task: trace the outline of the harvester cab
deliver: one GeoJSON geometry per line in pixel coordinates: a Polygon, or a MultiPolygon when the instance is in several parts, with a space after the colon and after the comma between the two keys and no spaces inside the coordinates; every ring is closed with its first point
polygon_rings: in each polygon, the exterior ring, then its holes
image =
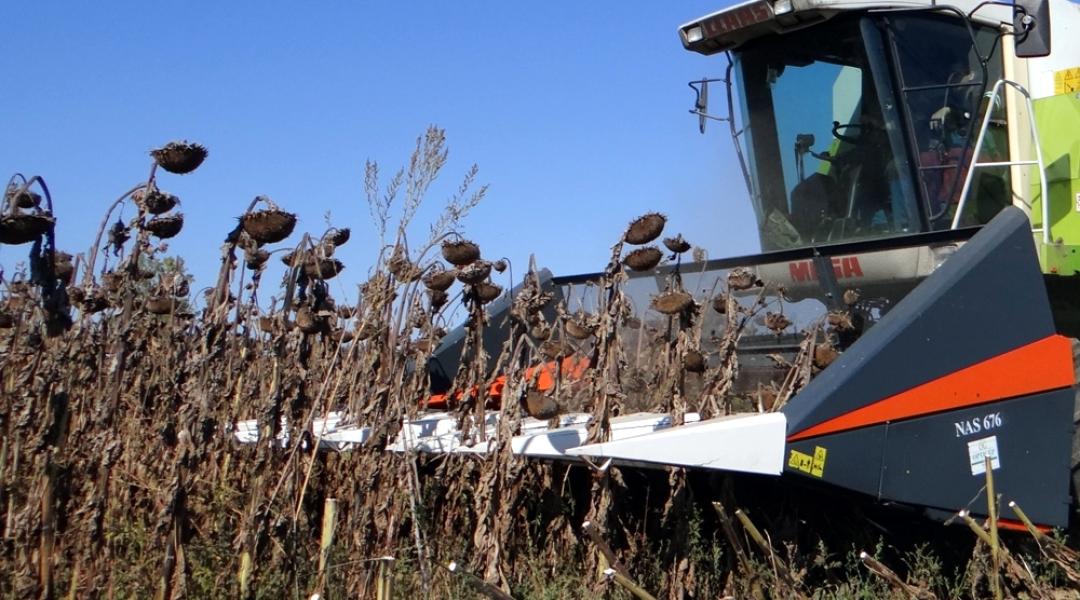
{"type": "MultiPolygon", "coordinates": [[[[1030,214],[1042,190],[1032,187],[1030,167],[1042,162],[1036,127],[1029,120],[1032,99],[1052,95],[1035,85],[1036,95],[1030,95],[1028,81],[1042,69],[1055,67],[1059,55],[1068,55],[1069,48],[1038,59],[1019,58],[1016,41],[1034,37],[1046,41],[1047,9],[1031,8],[1040,21],[1019,5],[1011,11],[995,2],[947,7],[932,3],[780,1],[761,0],[736,6],[681,27],[685,47],[704,54],[726,53],[728,62],[725,78],[690,82],[697,95],[693,113],[728,122],[757,215],[763,251],[918,233],[985,224],[1005,206],[1017,205],[1030,214]],[[724,83],[729,101],[725,116],[708,113],[708,83],[724,83]],[[1028,30],[1012,34],[1013,11],[1028,30]]],[[[1064,2],[1054,23],[1077,20],[1077,9],[1064,2]]]]}
{"type": "MultiPolygon", "coordinates": [[[[985,514],[985,469],[990,466],[998,489],[1039,525],[1066,526],[1070,520],[1075,401],[1072,341],[1080,331],[1080,159],[1075,144],[1080,129],[1080,43],[1080,5],[1058,0],[1016,6],[961,0],[947,6],[928,0],[753,0],[698,19],[678,29],[687,49],[706,55],[722,54],[723,77],[691,82],[699,128],[714,120],[727,124],[755,211],[763,254],[657,266],[659,250],[645,249],[656,258],[636,272],[618,266],[635,256],[615,257],[607,272],[557,277],[543,272],[489,307],[482,345],[492,357],[504,345],[521,294],[549,302],[535,317],[545,335],[528,334],[537,353],[524,373],[529,387],[514,385],[489,362],[487,399],[501,399],[503,408],[468,423],[454,405],[473,391],[452,387],[469,334],[464,328],[447,335],[428,363],[433,388],[427,411],[406,420],[388,450],[478,454],[493,451],[505,410],[599,379],[619,371],[601,394],[620,397],[626,406],[663,407],[663,411],[610,415],[596,397],[583,399],[587,412],[543,412],[521,422],[507,445],[517,455],[538,459],[782,476],[806,485],[848,490],[869,499],[945,519],[962,508],[985,514]],[[657,380],[653,364],[673,364],[681,360],[677,381],[657,380]],[[615,315],[601,330],[571,316],[615,315]]],[[[372,440],[369,427],[328,414],[312,432],[324,447],[339,450],[372,440]]],[[[633,224],[623,239],[628,245],[657,239],[664,220],[646,236],[628,235],[653,215],[633,224]]],[[[258,423],[248,422],[234,432],[243,442],[257,439],[258,423]]],[[[675,254],[687,251],[679,240],[664,240],[675,254]]]]}

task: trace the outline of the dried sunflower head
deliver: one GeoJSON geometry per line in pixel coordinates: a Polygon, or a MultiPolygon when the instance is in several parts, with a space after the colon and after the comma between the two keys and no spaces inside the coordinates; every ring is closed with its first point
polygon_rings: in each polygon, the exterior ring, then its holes
{"type": "Polygon", "coordinates": [[[296,214],[286,212],[276,208],[272,208],[246,213],[240,218],[241,226],[250,237],[261,244],[277,243],[287,238],[293,231],[297,222],[296,214]]]}
{"type": "Polygon", "coordinates": [[[446,291],[435,289],[429,289],[428,292],[431,311],[437,311],[443,307],[447,302],[449,297],[446,291]]]}
{"type": "Polygon", "coordinates": [[[854,329],[854,322],[850,313],[846,311],[831,311],[827,317],[827,322],[835,331],[849,331],[854,329]]]}
{"type": "Polygon", "coordinates": [[[346,268],[342,261],[331,258],[322,258],[312,257],[304,263],[304,272],[309,278],[326,280],[334,277],[346,268]]]}
{"type": "Polygon", "coordinates": [[[649,246],[641,248],[635,249],[624,258],[624,263],[630,268],[635,271],[647,271],[657,266],[663,257],[662,252],[657,248],[653,246],[649,246]]]}
{"type": "Polygon", "coordinates": [[[684,239],[681,233],[674,237],[664,238],[663,243],[668,250],[674,253],[679,254],[689,251],[691,248],[691,244],[684,239]]]}
{"type": "Polygon", "coordinates": [[[0,217],[0,243],[10,245],[19,245],[37,240],[55,224],[55,219],[49,215],[41,214],[15,214],[0,217]]]}
{"type": "Polygon", "coordinates": [[[696,373],[704,372],[706,368],[706,360],[703,354],[699,350],[691,349],[686,351],[683,357],[683,367],[687,372],[696,373]]]}
{"type": "Polygon", "coordinates": [[[536,390],[529,390],[522,401],[522,407],[529,416],[537,419],[546,420],[556,417],[561,411],[560,407],[553,397],[536,390]]]}
{"type": "Polygon", "coordinates": [[[727,314],[729,297],[727,294],[722,293],[713,298],[712,305],[713,309],[720,314],[727,314]]]}
{"type": "Polygon", "coordinates": [[[483,282],[489,275],[492,269],[492,263],[482,260],[478,260],[458,270],[457,279],[465,284],[474,285],[483,282]]]}
{"type": "Polygon", "coordinates": [[[767,312],[764,321],[767,328],[778,334],[792,325],[792,321],[781,313],[767,312]]]}
{"type": "Polygon", "coordinates": [[[179,198],[176,196],[154,188],[148,191],[144,190],[139,190],[134,193],[132,197],[136,204],[146,212],[153,215],[160,215],[165,213],[172,209],[179,204],[179,198]]]}
{"type": "Polygon", "coordinates": [[[650,305],[656,311],[666,315],[674,315],[682,313],[692,307],[694,303],[691,295],[684,291],[678,291],[672,290],[657,295],[652,298],[650,305]]]}
{"type": "Polygon", "coordinates": [[[255,271],[260,270],[264,267],[270,256],[270,253],[264,249],[258,248],[253,251],[249,250],[245,250],[244,254],[245,258],[245,264],[248,269],[255,271]]]}
{"type": "Polygon", "coordinates": [[[200,166],[208,154],[207,149],[202,145],[185,141],[173,141],[160,148],[150,151],[151,156],[162,169],[175,174],[186,174],[192,172],[200,166]]]}
{"type": "Polygon", "coordinates": [[[624,234],[624,239],[627,243],[635,245],[647,244],[658,238],[661,234],[666,223],[666,216],[656,212],[646,214],[636,219],[630,223],[624,234]]]}
{"type": "Polygon", "coordinates": [[[452,286],[457,276],[457,271],[452,269],[450,270],[439,269],[428,272],[424,277],[423,281],[426,287],[431,290],[445,291],[452,286]]]}
{"type": "Polygon", "coordinates": [[[182,213],[177,213],[167,216],[156,216],[145,223],[144,228],[157,238],[164,239],[168,239],[176,236],[182,230],[184,222],[184,217],[182,213]]]}
{"type": "Polygon", "coordinates": [[[473,292],[478,300],[484,304],[491,302],[500,296],[503,290],[501,286],[493,283],[484,281],[473,286],[473,292]]]}
{"type": "Polygon", "coordinates": [[[829,366],[839,355],[838,350],[830,343],[822,343],[815,346],[814,350],[813,365],[819,369],[823,369],[829,366]]]}
{"type": "Polygon", "coordinates": [[[743,267],[739,267],[731,270],[728,274],[727,280],[729,288],[733,290],[740,291],[763,285],[763,283],[752,270],[743,267]]]}
{"type": "Polygon", "coordinates": [[[580,313],[574,317],[566,317],[564,323],[564,327],[567,334],[572,337],[579,340],[584,340],[593,336],[598,327],[595,318],[584,313],[580,313]]]}
{"type": "Polygon", "coordinates": [[[467,240],[459,240],[453,241],[447,240],[441,243],[441,249],[444,259],[448,262],[458,267],[462,267],[480,259],[480,249],[478,245],[471,241],[467,240]]]}
{"type": "Polygon", "coordinates": [[[333,246],[338,247],[343,245],[348,242],[351,236],[351,230],[348,228],[343,228],[339,229],[335,228],[331,228],[324,237],[328,241],[333,244],[333,246]]]}

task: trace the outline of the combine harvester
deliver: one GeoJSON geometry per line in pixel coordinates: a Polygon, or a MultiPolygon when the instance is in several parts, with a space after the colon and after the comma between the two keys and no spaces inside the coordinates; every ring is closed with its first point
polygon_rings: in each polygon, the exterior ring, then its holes
{"type": "MultiPolygon", "coordinates": [[[[608,441],[584,446],[589,415],[562,415],[559,428],[528,418],[512,444],[513,452],[536,458],[651,467],[680,467],[801,478],[944,519],[971,505],[978,514],[988,458],[998,488],[1040,525],[1065,527],[1071,519],[1075,405],[1073,338],[1080,337],[1080,7],[1065,0],[937,4],[918,0],[755,0],[695,20],[679,29],[685,48],[707,56],[721,54],[725,77],[691,82],[701,132],[710,119],[728,124],[755,210],[764,255],[678,265],[684,287],[704,298],[725,287],[732,272],[750,273],[766,285],[736,294],[735,301],[747,307],[762,298],[782,307],[791,331],[803,331],[833,314],[848,315],[837,335],[841,354],[778,410],[700,420],[692,413],[677,427],[667,414],[640,413],[613,418],[608,441]],[[709,86],[723,88],[727,111],[709,112],[709,86]]],[[[794,359],[803,336],[772,331],[755,320],[739,341],[740,389],[747,393],[778,377],[775,362],[794,359]]],[[[464,444],[450,413],[431,412],[405,425],[391,449],[433,452],[487,452],[487,444],[464,444]]],[[[647,308],[673,266],[631,275],[626,287],[639,308],[638,322],[655,323],[668,319],[647,308]]],[[[544,285],[569,307],[593,307],[597,275],[544,278],[544,285]]],[[[464,331],[447,336],[429,364],[435,392],[446,391],[462,350],[464,331]]],[[[333,414],[314,431],[325,447],[342,450],[367,440],[367,428],[339,426],[333,414]]],[[[490,305],[491,324],[499,324],[511,304],[506,297],[490,305]]],[[[255,423],[240,423],[236,436],[250,442],[257,437],[255,423]]],[[[484,345],[495,355],[502,341],[493,327],[484,345]]],[[[497,414],[489,414],[486,425],[493,434],[497,414]]]]}

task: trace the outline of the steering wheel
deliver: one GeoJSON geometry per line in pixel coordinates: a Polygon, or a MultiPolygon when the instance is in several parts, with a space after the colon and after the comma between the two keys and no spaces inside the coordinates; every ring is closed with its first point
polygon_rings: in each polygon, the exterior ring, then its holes
{"type": "Polygon", "coordinates": [[[861,131],[870,129],[871,125],[860,123],[853,123],[843,124],[834,120],[831,131],[832,135],[839,140],[854,145],[859,145],[865,143],[867,137],[860,134],[859,138],[839,133],[841,129],[857,129],[861,131]]]}

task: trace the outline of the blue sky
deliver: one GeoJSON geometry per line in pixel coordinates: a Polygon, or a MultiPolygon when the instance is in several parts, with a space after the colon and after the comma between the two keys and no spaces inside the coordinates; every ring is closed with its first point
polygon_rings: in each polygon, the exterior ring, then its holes
{"type": "MultiPolygon", "coordinates": [[[[480,166],[480,181],[491,185],[487,198],[465,222],[465,230],[490,257],[507,256],[522,267],[533,252],[540,264],[562,274],[600,270],[626,222],[648,209],[669,214],[669,233],[681,232],[713,257],[756,252],[754,220],[724,126],[713,125],[704,137],[697,132],[687,80],[723,74],[724,60],[684,52],[675,33],[679,24],[730,4],[730,0],[679,2],[407,2],[225,3],[213,2],[6,3],[0,12],[9,26],[0,38],[0,64],[8,78],[0,93],[3,127],[0,170],[45,176],[57,203],[59,247],[70,252],[85,252],[108,203],[147,175],[149,149],[180,137],[204,143],[211,152],[205,164],[191,176],[160,175],[159,187],[181,197],[187,225],[169,251],[184,256],[201,286],[213,283],[225,234],[253,196],[264,193],[301,217],[291,243],[298,242],[301,231],[322,232],[327,211],[334,226],[353,228],[353,241],[340,250],[348,268],[337,280],[348,295],[362,281],[378,249],[362,192],[364,159],[376,159],[387,174],[404,164],[417,136],[431,123],[447,129],[451,160],[416,221],[422,226],[432,219],[473,162],[480,166]]],[[[9,271],[26,256],[27,246],[0,248],[0,263],[9,271]]]]}

